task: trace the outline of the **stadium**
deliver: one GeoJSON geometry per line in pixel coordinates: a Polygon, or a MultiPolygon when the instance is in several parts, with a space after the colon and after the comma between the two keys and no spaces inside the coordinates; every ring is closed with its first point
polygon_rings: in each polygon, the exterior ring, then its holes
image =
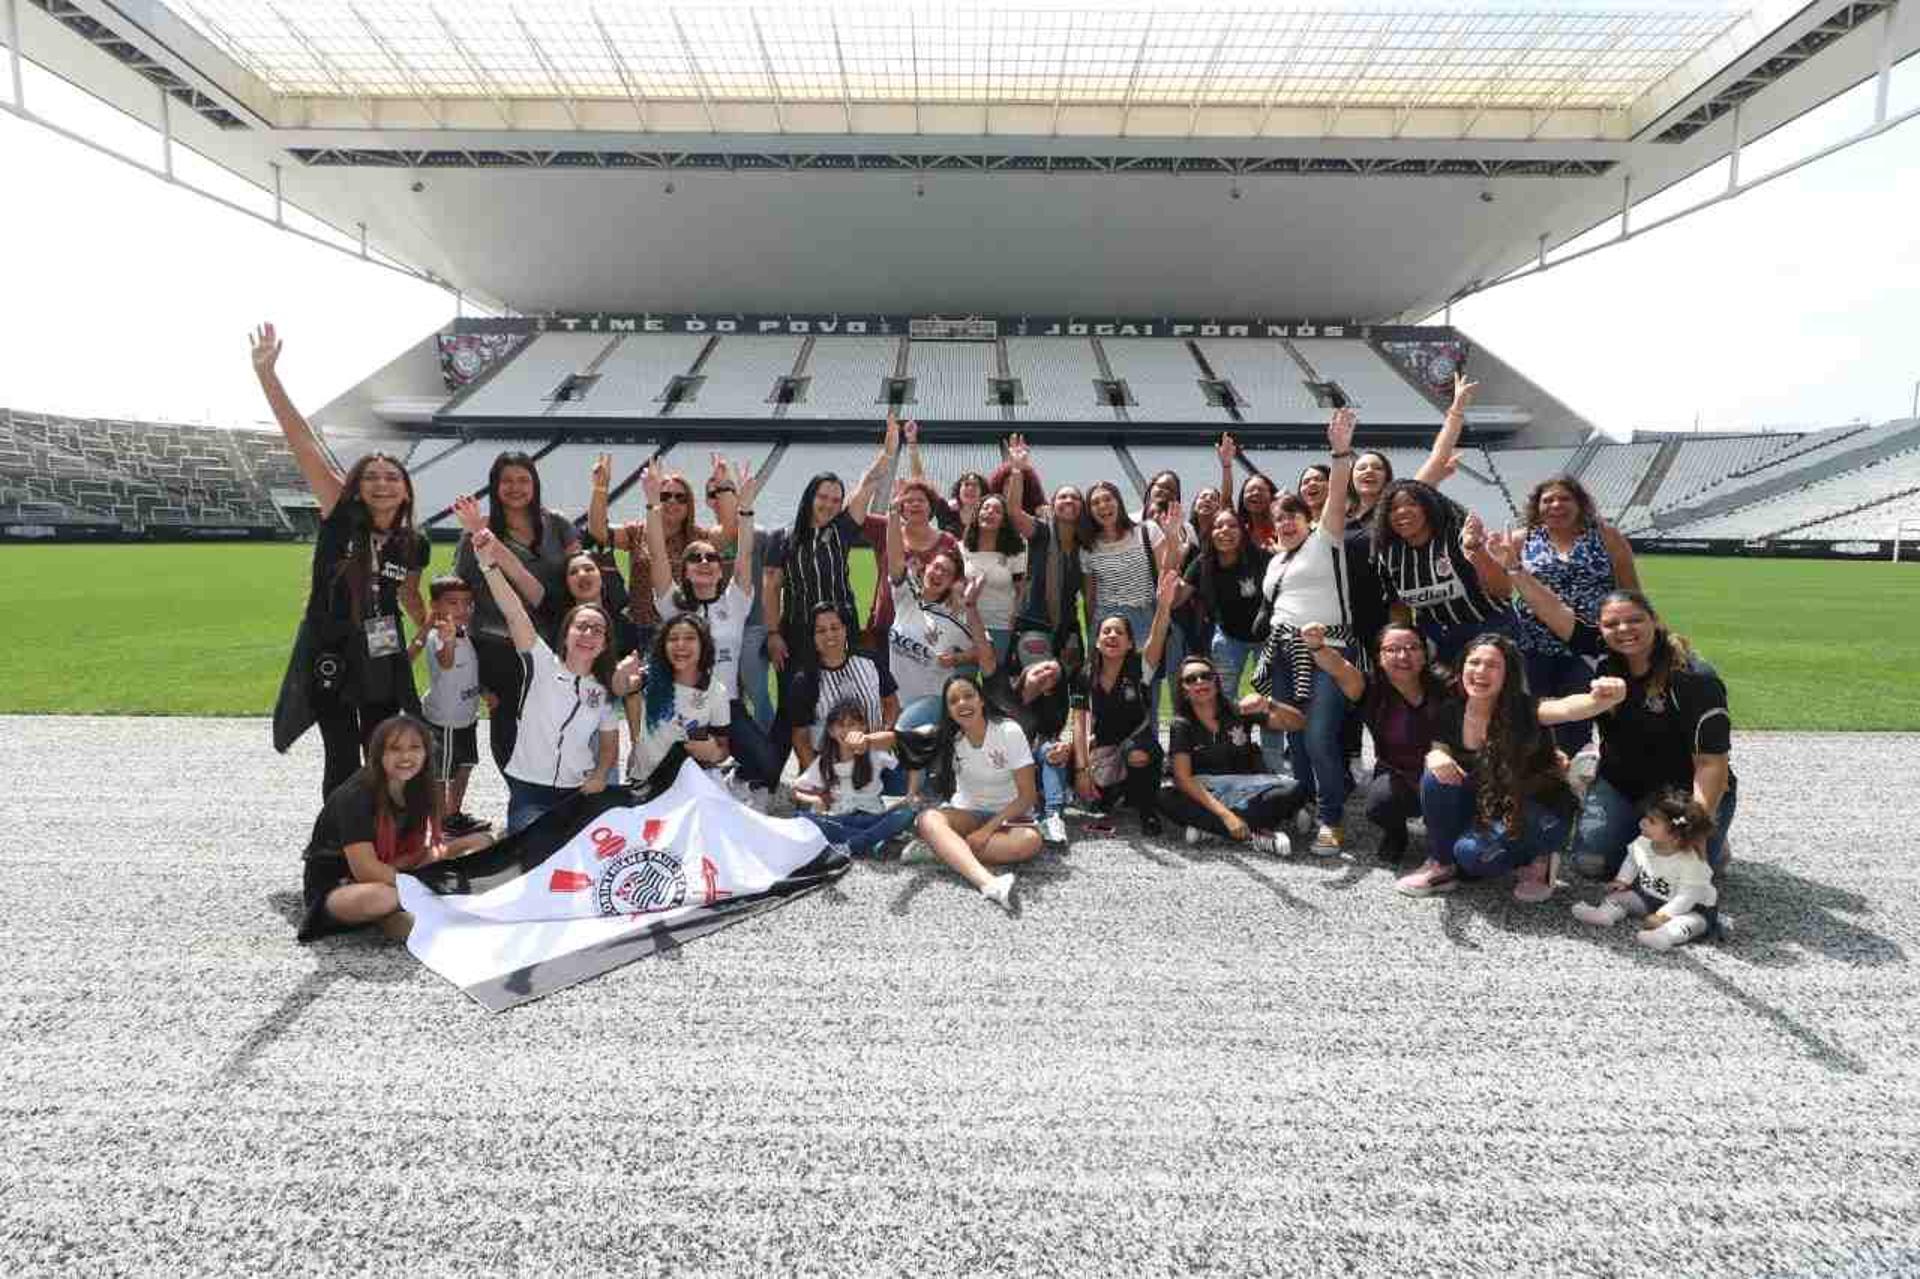
{"type": "MultiPolygon", "coordinates": [[[[35,77],[57,77],[153,134],[164,180],[292,235],[447,290],[461,311],[326,403],[300,406],[338,471],[378,454],[402,462],[436,573],[471,541],[456,503],[488,495],[503,452],[538,465],[539,504],[585,522],[602,456],[607,521],[643,518],[649,467],[703,480],[715,453],[751,465],[761,527],[804,520],[820,474],[867,471],[889,418],[918,424],[917,462],[940,493],[1003,469],[1018,438],[1048,490],[1113,483],[1133,509],[1163,471],[1205,484],[1232,436],[1232,476],[1286,487],[1328,455],[1328,417],[1351,408],[1363,447],[1412,477],[1473,380],[1444,492],[1491,530],[1523,524],[1542,482],[1572,476],[1636,554],[1645,588],[1726,679],[1740,792],[1737,859],[1721,872],[1730,935],[1659,955],[1577,924],[1565,907],[1600,887],[1567,873],[1548,908],[1485,887],[1409,902],[1363,836],[1331,860],[1094,825],[1021,867],[1018,912],[991,912],[938,864],[872,860],[761,915],[494,1017],[399,946],[367,931],[295,946],[320,734],[273,753],[268,722],[329,510],[279,426],[92,417],[0,404],[0,557],[16,595],[5,696],[7,873],[10,1148],[0,1247],[9,1272],[234,1270],[1463,1273],[1912,1273],[1920,1264],[1920,1106],[1916,1106],[1912,779],[1920,775],[1920,683],[1910,631],[1920,597],[1920,417],[1611,437],[1451,315],[1464,301],[1653,233],[1910,122],[1920,6],[1883,0],[1664,5],[834,5],[3,0],[12,115],[88,148],[102,144],[36,108],[35,77]],[[1768,146],[1846,94],[1868,99],[1870,123],[1834,144],[1784,158],[1768,146]],[[80,757],[115,760],[111,776],[73,796],[80,757]]],[[[481,749],[471,808],[498,815],[508,789],[481,749]]],[[[877,569],[865,548],[849,563],[864,612],[877,569]]]]}

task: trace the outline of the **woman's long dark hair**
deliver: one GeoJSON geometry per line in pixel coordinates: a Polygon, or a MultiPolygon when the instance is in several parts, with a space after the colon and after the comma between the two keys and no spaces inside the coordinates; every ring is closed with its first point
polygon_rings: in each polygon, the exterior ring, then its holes
{"type": "Polygon", "coordinates": [[[422,720],[403,712],[381,722],[371,734],[366,748],[367,758],[359,773],[359,778],[373,793],[376,818],[384,818],[395,826],[429,823],[429,839],[439,830],[443,814],[439,810],[439,793],[432,780],[431,756],[433,737],[428,727],[422,720]],[[416,733],[428,755],[428,760],[414,777],[404,784],[402,805],[396,806],[392,798],[384,763],[384,753],[394,737],[403,732],[416,733]]]}
{"type": "Polygon", "coordinates": [[[377,535],[383,544],[398,536],[411,541],[415,535],[412,519],[414,491],[410,475],[404,463],[390,453],[376,451],[358,458],[343,477],[341,495],[335,510],[345,509],[349,530],[347,545],[341,559],[334,565],[333,580],[345,577],[348,587],[350,615],[356,625],[363,620],[363,604],[373,583],[370,560],[366,549],[377,535]],[[374,529],[370,513],[359,493],[366,469],[377,460],[397,467],[405,487],[406,499],[396,511],[391,527],[382,534],[374,529]]]}
{"type": "Polygon", "coordinates": [[[1410,494],[1421,507],[1431,536],[1444,542],[1449,535],[1452,519],[1447,503],[1433,486],[1416,479],[1395,479],[1385,486],[1374,509],[1371,533],[1371,548],[1374,555],[1382,555],[1389,547],[1399,544],[1401,540],[1391,527],[1391,510],[1395,499],[1402,493],[1410,494]]]}
{"type": "MultiPolygon", "coordinates": [[[[1687,638],[1670,631],[1648,597],[1638,590],[1620,588],[1603,596],[1596,610],[1596,620],[1609,604],[1626,603],[1642,610],[1654,624],[1655,632],[1650,648],[1646,689],[1649,694],[1665,697],[1675,670],[1684,670],[1693,661],[1694,651],[1687,638]]],[[[1625,678],[1631,677],[1625,659],[1610,650],[1603,667],[1625,678]]]]}
{"type": "Polygon", "coordinates": [[[675,679],[666,649],[670,637],[677,628],[692,627],[700,642],[696,688],[709,685],[716,657],[716,648],[708,626],[695,614],[681,613],[660,626],[654,638],[643,673],[642,688],[645,726],[650,732],[672,716],[675,699],[675,679]]]}
{"type": "Polygon", "coordinates": [[[1530,490],[1523,509],[1523,522],[1528,530],[1541,526],[1540,500],[1549,488],[1564,488],[1577,504],[1584,528],[1596,528],[1600,522],[1598,510],[1590,493],[1579,480],[1568,474],[1558,474],[1542,480],[1530,490]]]}
{"type": "Polygon", "coordinates": [[[508,467],[517,467],[526,470],[532,478],[533,491],[529,509],[533,530],[533,539],[529,548],[538,554],[544,533],[544,509],[540,476],[534,459],[525,451],[506,451],[497,455],[489,469],[487,485],[489,504],[488,526],[499,540],[506,541],[509,533],[505,506],[500,498],[498,485],[501,473],[508,467]]]}
{"type": "Polygon", "coordinates": [[[935,794],[951,795],[956,785],[955,743],[963,731],[952,718],[947,701],[951,689],[957,684],[965,684],[973,689],[980,701],[983,722],[989,730],[993,724],[1006,718],[987,698],[978,681],[972,675],[956,674],[948,677],[940,689],[940,717],[935,729],[935,741],[932,763],[927,773],[935,794]]]}
{"type": "MultiPolygon", "coordinates": [[[[1477,816],[1482,823],[1503,822],[1510,833],[1518,834],[1521,799],[1531,798],[1565,807],[1572,797],[1560,775],[1553,736],[1538,724],[1536,702],[1527,685],[1523,656],[1508,636],[1490,632],[1479,635],[1460,651],[1461,669],[1473,652],[1489,646],[1500,651],[1506,671],[1489,723],[1487,740],[1474,776],[1477,816]]],[[[1458,671],[1449,679],[1448,692],[1465,702],[1467,696],[1458,671]]]]}
{"type": "Polygon", "coordinates": [[[1011,557],[1022,553],[1026,548],[1026,542],[1017,532],[1007,511],[1007,504],[1002,494],[987,492],[982,498],[976,511],[974,520],[966,534],[966,548],[975,551],[990,550],[1011,557]],[[991,548],[979,546],[981,531],[979,512],[990,499],[999,501],[1003,510],[1001,524],[995,538],[995,544],[991,548]]]}
{"type": "MultiPolygon", "coordinates": [[[[832,732],[835,723],[848,719],[857,719],[863,731],[868,727],[865,709],[858,698],[847,698],[836,704],[825,718],[821,753],[821,794],[830,807],[833,789],[836,783],[835,765],[840,761],[842,745],[832,732]]],[[[870,751],[861,751],[853,755],[850,780],[855,791],[866,788],[873,779],[873,766],[870,751]]]]}
{"type": "Polygon", "coordinates": [[[1221,728],[1225,728],[1238,721],[1238,707],[1230,704],[1218,671],[1209,658],[1190,653],[1183,659],[1174,673],[1173,716],[1194,720],[1194,708],[1186,689],[1184,674],[1189,667],[1202,666],[1208,671],[1216,691],[1214,712],[1221,728]]]}
{"type": "Polygon", "coordinates": [[[846,490],[844,482],[837,473],[829,471],[815,474],[808,482],[802,492],[794,521],[791,527],[791,542],[797,545],[811,542],[817,531],[813,526],[812,510],[817,491],[822,484],[830,482],[840,486],[844,497],[846,490]]]}
{"type": "Polygon", "coordinates": [[[1274,511],[1273,503],[1277,501],[1279,490],[1270,477],[1256,469],[1242,479],[1234,509],[1248,537],[1252,537],[1255,517],[1249,510],[1246,501],[1247,490],[1255,481],[1266,484],[1271,496],[1265,518],[1271,523],[1274,511]]]}
{"type": "Polygon", "coordinates": [[[1101,480],[1092,485],[1083,495],[1079,532],[1081,544],[1087,546],[1097,546],[1102,533],[1098,522],[1092,512],[1092,498],[1101,491],[1111,492],[1117,507],[1116,532],[1124,535],[1135,526],[1119,487],[1112,481],[1101,480]]]}

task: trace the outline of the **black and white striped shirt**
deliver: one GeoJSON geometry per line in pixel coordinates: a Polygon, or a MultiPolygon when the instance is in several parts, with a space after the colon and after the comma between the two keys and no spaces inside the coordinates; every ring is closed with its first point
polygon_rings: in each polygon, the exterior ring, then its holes
{"type": "Polygon", "coordinates": [[[857,701],[863,708],[869,729],[877,731],[891,726],[883,708],[884,698],[897,695],[897,685],[889,672],[863,653],[853,653],[836,668],[813,666],[796,673],[790,689],[791,712],[790,721],[795,728],[809,728],[816,748],[822,739],[826,720],[836,706],[847,700],[857,701]]]}
{"type": "MultiPolygon", "coordinates": [[[[1094,584],[1096,602],[1102,613],[1118,608],[1154,608],[1158,571],[1156,559],[1164,535],[1157,525],[1141,524],[1130,530],[1125,539],[1112,543],[1098,542],[1079,551],[1079,561],[1086,579],[1094,584]]],[[[1138,636],[1136,642],[1145,643],[1145,636],[1138,636]]]]}
{"type": "Polygon", "coordinates": [[[1442,496],[1446,517],[1423,546],[1415,547],[1395,537],[1374,559],[1388,589],[1398,601],[1412,609],[1417,622],[1445,626],[1455,626],[1483,622],[1507,611],[1485,592],[1461,544],[1461,531],[1469,513],[1457,503],[1442,496]]]}
{"type": "Polygon", "coordinates": [[[777,530],[767,551],[765,564],[783,569],[782,623],[791,643],[797,641],[805,651],[812,651],[811,618],[816,604],[833,603],[846,622],[850,637],[858,630],[856,603],[849,574],[848,555],[854,545],[863,544],[860,525],[844,510],[832,522],[803,539],[796,539],[791,530],[777,530]]]}

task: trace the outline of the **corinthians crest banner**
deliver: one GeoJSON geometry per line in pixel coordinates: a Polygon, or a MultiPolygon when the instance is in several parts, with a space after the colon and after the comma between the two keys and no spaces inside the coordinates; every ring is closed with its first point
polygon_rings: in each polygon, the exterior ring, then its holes
{"type": "Polygon", "coordinates": [[[737,803],[678,749],[654,776],[655,796],[638,801],[631,791],[577,798],[483,853],[397,877],[402,904],[416,919],[407,947],[422,962],[493,1012],[525,1003],[759,913],[836,878],[849,865],[843,853],[829,849],[818,829],[801,819],[769,819],[737,803]]]}

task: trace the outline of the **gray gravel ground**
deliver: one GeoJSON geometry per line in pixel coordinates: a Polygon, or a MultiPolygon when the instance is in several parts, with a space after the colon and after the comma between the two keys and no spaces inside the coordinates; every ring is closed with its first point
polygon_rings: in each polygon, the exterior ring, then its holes
{"type": "MultiPolygon", "coordinates": [[[[860,866],[838,886],[698,944],[499,1017],[486,1014],[395,946],[357,937],[301,949],[291,939],[300,847],[318,802],[318,743],[274,757],[261,721],[0,719],[0,1033],[0,1272],[829,1273],[1356,1272],[1390,1274],[1913,1274],[1920,1270],[1920,996],[1913,790],[1920,736],[1741,736],[1743,796],[1731,893],[1737,940],[1660,957],[1571,921],[1567,888],[1546,908],[1513,905],[1502,885],[1410,902],[1364,854],[1330,865],[1123,837],[1081,842],[1021,874],[1022,913],[1010,919],[931,866],[860,866]]],[[[498,817],[504,796],[485,767],[474,809],[498,817]]]]}

